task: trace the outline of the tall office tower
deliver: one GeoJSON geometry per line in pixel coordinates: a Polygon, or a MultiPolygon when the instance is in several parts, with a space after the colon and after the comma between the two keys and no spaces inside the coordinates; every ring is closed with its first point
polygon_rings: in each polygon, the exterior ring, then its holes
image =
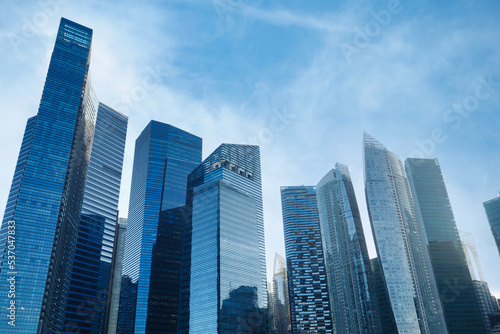
{"type": "Polygon", "coordinates": [[[115,234],[118,217],[118,204],[128,118],[100,102],[98,110],[94,136],[82,208],[68,299],[65,312],[65,330],[93,331],[95,333],[104,333],[111,277],[115,234]]]}
{"type": "Polygon", "coordinates": [[[388,150],[377,140],[365,133],[364,137],[365,183],[365,189],[372,230],[382,273],[387,287],[398,332],[405,333],[447,333],[446,326],[428,252],[428,245],[423,225],[415,216],[414,205],[409,186],[402,163],[396,155],[388,150]]]}
{"type": "Polygon", "coordinates": [[[485,281],[485,278],[483,273],[482,268],[477,251],[472,233],[461,230],[459,230],[460,237],[462,245],[465,255],[469,271],[473,281],[474,280],[485,281]]]}
{"type": "Polygon", "coordinates": [[[112,274],[109,302],[109,308],[108,312],[106,334],[117,334],[117,327],[120,297],[122,277],[123,257],[126,233],[127,218],[119,218],[115,236],[113,255],[112,274]]]}
{"type": "Polygon", "coordinates": [[[270,324],[271,329],[271,333],[278,334],[287,334],[290,326],[290,320],[288,288],[288,283],[286,265],[285,259],[280,255],[276,253],[274,261],[273,278],[271,292],[272,290],[271,296],[273,309],[268,311],[274,314],[273,320],[270,324]]]}
{"type": "Polygon", "coordinates": [[[500,196],[491,200],[487,201],[483,203],[487,216],[494,238],[496,242],[499,253],[500,255],[500,196]]]}
{"type": "Polygon", "coordinates": [[[322,240],[320,229],[315,186],[286,186],[281,188],[281,195],[287,265],[287,267],[291,325],[292,333],[296,334],[317,333],[335,333],[333,324],[329,299],[322,240]]]}
{"type": "Polygon", "coordinates": [[[396,324],[390,301],[390,298],[386,286],[384,278],[380,266],[380,262],[378,258],[374,258],[370,260],[372,269],[374,282],[379,314],[381,323],[382,333],[387,334],[393,334],[398,333],[396,324]]]}
{"type": "Polygon", "coordinates": [[[410,158],[405,161],[405,167],[414,201],[417,218],[423,222],[428,243],[430,258],[449,333],[485,333],[485,329],[482,325],[481,313],[469,270],[450,202],[438,159],[422,159],[410,158]],[[456,286],[460,286],[460,294],[456,290],[456,286]]]}
{"type": "Polygon", "coordinates": [[[62,332],[64,325],[64,316],[78,231],[80,223],[80,212],[82,204],[98,105],[89,78],[89,71],[92,30],[62,17],[55,43],[37,116],[29,119],[17,163],[0,234],[0,288],[7,292],[0,295],[0,310],[6,310],[10,307],[8,319],[5,315],[0,323],[0,333],[33,333],[62,332]],[[10,289],[16,293],[9,294],[10,289]]]}
{"type": "Polygon", "coordinates": [[[276,313],[276,308],[274,303],[274,299],[272,293],[273,289],[273,285],[270,281],[267,284],[268,298],[267,296],[268,304],[269,330],[269,334],[275,334],[277,331],[276,326],[275,326],[277,314],[276,313]]]}
{"type": "Polygon", "coordinates": [[[495,317],[499,310],[495,297],[492,296],[488,286],[487,282],[481,281],[473,281],[473,284],[476,296],[479,303],[480,315],[484,324],[486,328],[486,333],[490,333],[493,328],[497,323],[495,317]]]}
{"type": "MultiPolygon", "coordinates": [[[[118,328],[121,333],[154,333],[161,330],[166,331],[176,329],[177,323],[171,323],[177,316],[178,298],[167,301],[170,295],[178,296],[179,292],[177,287],[166,284],[161,285],[162,271],[155,265],[167,253],[173,251],[167,249],[161,250],[161,246],[168,245],[168,229],[164,224],[177,220],[174,224],[186,224],[178,219],[178,215],[162,213],[166,210],[184,206],[186,202],[186,178],[193,166],[201,162],[202,148],[202,139],[178,128],[152,120],[136,140],[124,256],[123,267],[124,285],[127,292],[120,301],[118,328]]],[[[180,279],[180,272],[174,267],[170,273],[180,279]]]]}
{"type": "Polygon", "coordinates": [[[190,272],[189,333],[250,333],[263,334],[268,332],[267,306],[267,291],[263,215],[259,146],[245,145],[222,144],[188,176],[188,203],[192,208],[190,272]]]}
{"type": "Polygon", "coordinates": [[[316,187],[319,216],[330,302],[335,330],[340,333],[377,333],[381,332],[374,282],[360,215],[350,175],[347,166],[337,163],[334,169],[330,170],[321,180],[316,187]]]}

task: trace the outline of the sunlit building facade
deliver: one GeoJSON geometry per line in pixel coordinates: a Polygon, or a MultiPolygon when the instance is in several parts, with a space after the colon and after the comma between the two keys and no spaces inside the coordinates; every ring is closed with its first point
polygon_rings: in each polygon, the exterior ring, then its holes
{"type": "Polygon", "coordinates": [[[260,161],[259,146],[245,145],[222,144],[188,176],[188,206],[192,207],[190,250],[189,303],[189,333],[246,333],[267,334],[268,330],[266,273],[260,161]]]}
{"type": "Polygon", "coordinates": [[[413,200],[403,164],[395,154],[391,152],[373,137],[365,133],[364,137],[365,187],[366,196],[372,230],[379,260],[381,273],[383,274],[398,332],[403,333],[447,333],[446,325],[428,251],[428,246],[425,232],[422,222],[416,218],[413,200]]]}
{"type": "Polygon", "coordinates": [[[316,187],[319,217],[330,301],[335,329],[337,333],[381,333],[381,328],[374,282],[360,215],[350,175],[347,166],[340,164],[336,164],[335,168],[329,171],[321,180],[316,187]]]}
{"type": "Polygon", "coordinates": [[[271,300],[270,304],[272,309],[269,310],[270,315],[270,330],[271,334],[286,334],[291,331],[288,290],[288,282],[286,266],[286,260],[280,255],[276,253],[274,261],[273,278],[270,292],[271,300]]]}

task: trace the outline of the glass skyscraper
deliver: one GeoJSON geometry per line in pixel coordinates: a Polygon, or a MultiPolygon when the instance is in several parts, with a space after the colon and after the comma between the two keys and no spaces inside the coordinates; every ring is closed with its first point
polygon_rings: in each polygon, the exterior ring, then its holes
{"type": "Polygon", "coordinates": [[[478,301],[479,307],[483,322],[485,326],[486,333],[491,333],[492,329],[498,322],[498,315],[500,311],[496,300],[494,296],[492,296],[487,282],[483,281],[473,281],[474,288],[478,301]]]}
{"type": "Polygon", "coordinates": [[[112,268],[111,289],[109,299],[109,310],[108,310],[106,334],[117,334],[118,316],[120,299],[121,285],[122,279],[123,257],[126,232],[127,218],[119,218],[116,229],[114,247],[114,251],[112,268]]]}
{"type": "Polygon", "coordinates": [[[382,333],[387,334],[393,334],[398,333],[393,312],[392,311],[389,294],[386,286],[384,277],[381,270],[379,258],[374,258],[370,260],[373,276],[375,287],[375,291],[377,300],[378,308],[382,331],[382,333]]]}
{"type": "Polygon", "coordinates": [[[259,146],[245,145],[222,144],[188,176],[188,205],[192,207],[190,251],[189,302],[189,333],[253,333],[264,334],[268,332],[267,306],[267,292],[260,161],[259,146]]]}
{"type": "Polygon", "coordinates": [[[319,333],[335,333],[332,321],[328,290],[322,241],[319,222],[316,192],[316,186],[283,186],[281,190],[281,195],[288,277],[290,313],[292,333],[296,334],[319,333]]]}
{"type": "Polygon", "coordinates": [[[366,196],[371,225],[380,265],[380,269],[384,278],[398,332],[403,333],[447,333],[446,326],[428,252],[428,245],[423,224],[416,217],[413,200],[402,162],[395,154],[389,151],[376,139],[365,133],[364,137],[365,187],[366,196]]]}
{"type": "Polygon", "coordinates": [[[500,197],[498,197],[483,203],[487,216],[490,226],[500,255],[500,197]]]}
{"type": "Polygon", "coordinates": [[[271,288],[272,293],[270,294],[271,298],[270,304],[273,308],[269,310],[270,316],[270,332],[273,334],[287,334],[290,329],[290,323],[289,298],[288,293],[288,282],[286,266],[286,260],[280,255],[276,253],[274,263],[272,287],[271,288]]]}
{"type": "Polygon", "coordinates": [[[0,295],[0,309],[5,310],[11,307],[10,314],[15,316],[15,327],[8,323],[4,314],[0,323],[0,333],[33,333],[62,332],[64,325],[64,315],[71,279],[72,262],[75,253],[80,222],[80,216],[94,131],[98,103],[90,82],[89,73],[92,30],[62,17],[55,43],[37,116],[28,120],[14,176],[0,233],[0,288],[6,292],[0,295]],[[12,295],[7,293],[11,290],[16,291],[12,295]],[[11,306],[15,301],[15,310],[11,306]]]}
{"type": "Polygon", "coordinates": [[[104,333],[109,294],[109,287],[112,274],[112,265],[116,226],[118,218],[118,204],[128,118],[120,113],[105,105],[100,102],[98,110],[94,136],[83,202],[70,286],[65,314],[65,330],[71,332],[71,330],[91,331],[95,333],[104,333]]]}
{"type": "Polygon", "coordinates": [[[337,333],[381,333],[379,314],[372,272],[358,206],[349,172],[347,166],[340,164],[336,164],[335,168],[328,172],[321,180],[316,187],[317,199],[329,294],[334,326],[337,333]]]}
{"type": "Polygon", "coordinates": [[[415,211],[418,219],[422,221],[425,228],[431,262],[443,308],[449,333],[486,333],[483,323],[478,302],[464,252],[439,163],[437,159],[424,159],[410,158],[405,161],[406,171],[415,204],[415,211]],[[459,291],[455,290],[458,285],[459,291]]]}
{"type": "Polygon", "coordinates": [[[180,230],[187,222],[182,213],[182,208],[186,203],[186,192],[187,176],[197,164],[201,163],[202,149],[202,139],[187,132],[167,124],[151,121],[136,140],[126,237],[123,265],[122,293],[118,321],[118,333],[153,333],[177,329],[179,287],[161,283],[165,273],[175,276],[170,278],[172,282],[180,280],[179,261],[174,256],[172,267],[163,267],[170,264],[164,258],[181,251],[178,241],[180,230]],[[172,228],[166,225],[172,223],[172,228]]]}

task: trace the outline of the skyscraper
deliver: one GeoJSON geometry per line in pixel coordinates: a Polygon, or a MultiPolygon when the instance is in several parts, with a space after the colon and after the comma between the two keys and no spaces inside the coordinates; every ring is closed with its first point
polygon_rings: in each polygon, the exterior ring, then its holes
{"type": "Polygon", "coordinates": [[[398,333],[396,324],[387,288],[384,277],[381,270],[379,258],[374,258],[370,260],[372,269],[374,282],[379,314],[381,323],[382,333],[387,334],[393,334],[398,333]]]}
{"type": "Polygon", "coordinates": [[[108,321],[106,331],[107,334],[116,334],[117,332],[118,316],[120,299],[121,285],[122,279],[123,257],[126,232],[127,218],[119,218],[117,227],[116,228],[112,271],[111,291],[109,299],[110,299],[107,320],[108,321]]]}
{"type": "Polygon", "coordinates": [[[268,332],[267,305],[267,291],[261,180],[259,146],[222,144],[188,176],[188,205],[192,207],[190,270],[189,333],[249,333],[264,334],[268,332]]]}
{"type": "Polygon", "coordinates": [[[12,294],[0,294],[0,309],[9,311],[11,323],[0,321],[0,333],[14,333],[59,332],[63,330],[65,309],[70,285],[72,265],[80,222],[80,216],[91,149],[98,103],[89,80],[89,73],[92,30],[62,17],[55,43],[37,116],[30,118],[27,125],[10,192],[0,234],[0,287],[5,291],[13,290],[12,294]]]}
{"type": "Polygon", "coordinates": [[[335,329],[339,333],[381,333],[380,321],[374,283],[359,211],[351,179],[347,166],[340,164],[336,164],[335,168],[328,172],[321,180],[316,187],[319,217],[330,301],[335,329]]]}
{"type": "Polygon", "coordinates": [[[498,197],[483,203],[492,232],[497,245],[498,250],[500,255],[500,197],[498,197]]]}
{"type": "MultiPolygon", "coordinates": [[[[172,233],[178,233],[178,224],[185,224],[184,220],[179,220],[177,215],[162,212],[184,206],[186,202],[186,184],[187,176],[195,166],[201,162],[202,148],[202,139],[187,132],[167,124],[151,121],[136,140],[126,237],[123,265],[123,288],[127,293],[121,297],[118,324],[119,333],[140,333],[170,330],[177,327],[176,321],[172,322],[177,316],[178,298],[171,300],[167,308],[159,308],[170,296],[179,294],[178,287],[167,285],[159,285],[162,267],[153,266],[153,262],[162,261],[166,253],[175,253],[175,249],[162,249],[161,245],[169,245],[168,240],[171,236],[167,224],[173,222],[172,233]]],[[[170,274],[174,275],[173,280],[180,279],[180,271],[174,267],[170,274]]],[[[178,244],[170,246],[175,248],[178,244]]]]}
{"type": "Polygon", "coordinates": [[[276,334],[287,334],[290,327],[290,314],[289,307],[288,284],[286,265],[285,259],[280,255],[276,253],[274,262],[273,277],[271,288],[272,293],[270,293],[272,301],[270,304],[274,308],[269,310],[270,314],[273,314],[272,321],[270,324],[271,333],[276,334]]]}
{"type": "Polygon", "coordinates": [[[95,333],[104,333],[109,297],[110,282],[112,275],[112,263],[116,228],[118,217],[118,203],[128,118],[100,102],[98,110],[94,136],[82,208],[67,304],[65,312],[65,330],[93,331],[95,333]]]}
{"type": "Polygon", "coordinates": [[[378,256],[391,304],[398,332],[417,333],[447,333],[446,326],[428,252],[427,241],[423,225],[415,216],[414,205],[409,186],[402,163],[396,155],[388,150],[376,139],[365,133],[364,137],[365,183],[365,189],[371,225],[378,256]]]}
{"type": "Polygon", "coordinates": [[[322,240],[319,222],[316,192],[316,186],[283,186],[281,190],[281,195],[287,265],[291,326],[293,334],[318,333],[334,333],[328,291],[322,240]]]}
{"type": "Polygon", "coordinates": [[[483,281],[473,281],[474,288],[477,298],[479,306],[481,316],[485,327],[486,333],[491,333],[492,329],[496,325],[498,320],[496,319],[495,314],[498,314],[499,310],[495,297],[492,296],[488,286],[487,282],[483,281]]]}
{"type": "Polygon", "coordinates": [[[481,313],[464,252],[439,163],[437,159],[422,159],[410,158],[405,161],[406,171],[414,201],[417,218],[423,222],[428,243],[430,258],[449,333],[485,333],[481,313]],[[457,286],[461,288],[458,294],[456,290],[457,286]]]}

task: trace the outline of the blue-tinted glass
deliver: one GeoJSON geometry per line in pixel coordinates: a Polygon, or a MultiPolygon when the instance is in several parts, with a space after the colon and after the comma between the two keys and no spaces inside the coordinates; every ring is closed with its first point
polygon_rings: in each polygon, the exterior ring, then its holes
{"type": "Polygon", "coordinates": [[[484,206],[490,226],[500,254],[500,197],[493,199],[488,201],[484,203],[484,206]]]}
{"type": "MultiPolygon", "coordinates": [[[[31,139],[25,138],[19,160],[24,171],[17,170],[12,184],[18,196],[10,197],[4,221],[15,220],[15,240],[16,262],[14,275],[6,260],[9,254],[4,251],[0,279],[1,289],[7,289],[6,277],[15,276],[16,327],[12,327],[5,321],[0,322],[0,333],[10,333],[60,332],[63,326],[65,305],[70,281],[71,265],[75,248],[81,208],[97,109],[97,101],[88,77],[92,30],[62,18],[35,123],[28,122],[27,133],[32,132],[31,139]]],[[[11,299],[3,293],[0,297],[0,308],[6,309],[11,299]]],[[[4,236],[9,224],[3,224],[0,235],[4,236]]],[[[4,243],[1,250],[6,250],[4,243]]]]}
{"type": "Polygon", "coordinates": [[[106,334],[113,334],[117,333],[118,318],[122,277],[123,259],[123,255],[125,242],[127,219],[125,218],[119,218],[118,223],[114,247],[114,251],[112,268],[112,272],[110,297],[108,316],[107,320],[108,324],[106,334]]]}
{"type": "Polygon", "coordinates": [[[347,166],[337,164],[336,168],[327,173],[317,185],[317,194],[319,214],[329,292],[335,329],[340,333],[381,333],[371,268],[359,211],[352,183],[347,166]]]}
{"type": "Polygon", "coordinates": [[[312,186],[281,187],[281,195],[287,265],[291,326],[293,333],[301,334],[312,333],[334,333],[329,299],[327,282],[317,204],[316,187],[312,186]]]}
{"type": "MultiPolygon", "coordinates": [[[[148,314],[148,301],[151,297],[151,302],[156,302],[150,292],[151,283],[156,284],[151,280],[153,253],[159,231],[159,219],[163,204],[168,209],[185,204],[186,175],[192,170],[194,164],[201,163],[202,139],[196,136],[167,124],[151,121],[141,134],[136,141],[126,237],[123,265],[123,276],[130,278],[130,287],[137,283],[137,294],[134,314],[129,314],[124,310],[133,311],[131,307],[120,302],[119,328],[121,333],[133,333],[132,329],[128,327],[132,324],[136,333],[143,333],[147,330],[148,314]],[[124,308],[122,313],[122,303],[124,308]]],[[[151,331],[158,324],[152,324],[151,331]]],[[[156,315],[149,319],[158,319],[156,315]]],[[[134,297],[127,295],[128,300],[134,297]]]]}
{"type": "Polygon", "coordinates": [[[128,118],[103,104],[99,104],[91,155],[88,171],[77,243],[65,316],[65,330],[69,332],[77,330],[104,333],[112,265],[120,186],[128,118]]]}
{"type": "Polygon", "coordinates": [[[262,198],[259,148],[255,146],[223,144],[190,174],[188,181],[189,197],[188,202],[192,207],[192,233],[188,244],[191,245],[188,259],[191,275],[183,277],[184,283],[189,282],[190,303],[183,304],[184,316],[189,315],[181,325],[181,332],[205,333],[267,333],[267,291],[262,211],[262,198]]]}
{"type": "MultiPolygon", "coordinates": [[[[487,282],[474,280],[473,283],[475,294],[478,301],[480,311],[483,322],[485,325],[486,333],[493,333],[497,332],[499,320],[499,316],[498,315],[500,310],[495,297],[491,295],[487,282]]],[[[479,327],[471,332],[472,333],[476,329],[477,334],[483,328],[479,327]]]]}
{"type": "Polygon", "coordinates": [[[417,218],[422,220],[429,245],[429,253],[448,329],[450,333],[485,333],[478,302],[475,294],[471,276],[469,271],[445,185],[439,164],[437,159],[417,159],[411,158],[406,160],[405,165],[416,208],[417,218]],[[460,286],[460,293],[456,293],[454,286],[460,286]]]}
{"type": "Polygon", "coordinates": [[[385,283],[385,279],[381,270],[379,258],[375,258],[370,260],[372,269],[375,286],[376,299],[377,301],[379,314],[383,333],[397,333],[397,329],[393,312],[387,288],[385,283]]]}
{"type": "Polygon", "coordinates": [[[365,174],[365,189],[371,224],[378,255],[391,303],[391,305],[398,331],[412,333],[447,333],[446,326],[439,299],[428,252],[428,246],[423,225],[415,217],[413,201],[402,163],[396,155],[388,150],[379,142],[369,135],[365,133],[364,142],[365,174]]]}

